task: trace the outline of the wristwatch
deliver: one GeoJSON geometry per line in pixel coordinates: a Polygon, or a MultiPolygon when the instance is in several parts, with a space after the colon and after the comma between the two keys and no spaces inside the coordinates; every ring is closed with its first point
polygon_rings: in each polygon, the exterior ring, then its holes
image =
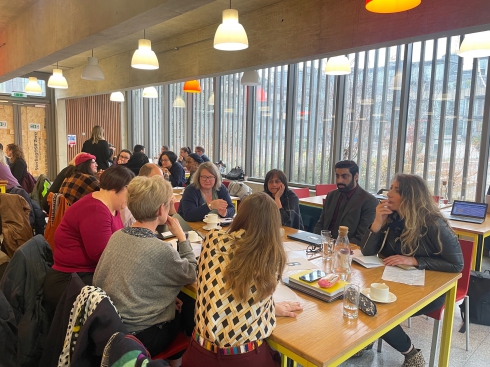
{"type": "Polygon", "coordinates": [[[208,203],[207,205],[210,211],[211,209],[212,211],[211,204],[211,203],[208,203]]]}

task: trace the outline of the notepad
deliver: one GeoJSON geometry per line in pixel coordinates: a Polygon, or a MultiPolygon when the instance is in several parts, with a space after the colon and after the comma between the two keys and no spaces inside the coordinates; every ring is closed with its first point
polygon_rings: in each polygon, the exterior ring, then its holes
{"type": "Polygon", "coordinates": [[[328,288],[323,288],[318,285],[318,281],[311,282],[307,282],[298,278],[301,276],[311,272],[311,270],[307,270],[305,271],[299,272],[290,276],[288,281],[293,283],[298,284],[304,287],[310,288],[312,290],[316,292],[322,293],[328,296],[332,297],[344,291],[344,286],[349,283],[347,281],[340,280],[332,286],[328,288]]]}
{"type": "Polygon", "coordinates": [[[355,249],[354,252],[353,256],[353,260],[361,265],[366,268],[372,268],[381,266],[385,266],[382,260],[376,256],[366,256],[362,255],[362,253],[359,249],[355,249]]]}

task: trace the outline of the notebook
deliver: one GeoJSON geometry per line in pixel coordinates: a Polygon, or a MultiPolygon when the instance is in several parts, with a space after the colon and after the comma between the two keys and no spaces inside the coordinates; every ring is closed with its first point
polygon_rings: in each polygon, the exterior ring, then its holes
{"type": "Polygon", "coordinates": [[[321,235],[316,234],[309,232],[299,230],[297,233],[288,235],[287,237],[301,242],[307,243],[314,246],[322,246],[322,239],[321,235]]]}
{"type": "Polygon", "coordinates": [[[284,284],[294,289],[311,296],[317,298],[326,302],[331,302],[342,297],[344,288],[348,282],[340,280],[335,284],[331,287],[327,288],[320,288],[317,281],[309,283],[301,280],[300,281],[299,277],[312,271],[310,270],[306,270],[292,275],[288,278],[284,279],[284,284]]]}
{"type": "Polygon", "coordinates": [[[465,201],[454,200],[452,209],[448,219],[459,221],[481,224],[485,221],[488,204],[484,203],[469,202],[465,201]]]}

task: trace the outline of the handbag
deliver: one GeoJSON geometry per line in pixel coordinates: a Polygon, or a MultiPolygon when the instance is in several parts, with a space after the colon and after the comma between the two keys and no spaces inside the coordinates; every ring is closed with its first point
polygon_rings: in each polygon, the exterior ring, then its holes
{"type": "Polygon", "coordinates": [[[31,194],[33,191],[36,184],[36,180],[34,178],[31,173],[26,170],[26,171],[21,183],[20,184],[25,191],[29,194],[31,194]]]}
{"type": "Polygon", "coordinates": [[[470,322],[472,323],[484,325],[490,325],[490,270],[485,270],[484,272],[472,271],[471,272],[468,291],[467,295],[469,296],[469,315],[465,315],[465,305],[466,299],[460,306],[461,316],[464,321],[465,317],[469,317],[470,322]],[[488,275],[484,273],[488,271],[488,275]]]}
{"type": "Polygon", "coordinates": [[[244,176],[245,174],[243,170],[240,166],[236,166],[238,167],[233,168],[226,176],[227,179],[232,180],[244,180],[244,176]]]}

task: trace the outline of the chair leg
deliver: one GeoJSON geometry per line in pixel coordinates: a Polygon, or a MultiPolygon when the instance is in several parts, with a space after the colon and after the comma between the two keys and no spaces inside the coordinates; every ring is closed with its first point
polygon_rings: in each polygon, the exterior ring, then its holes
{"type": "Polygon", "coordinates": [[[411,328],[411,317],[409,317],[408,320],[408,328],[411,328]]]}
{"type": "Polygon", "coordinates": [[[434,367],[435,365],[435,361],[437,349],[438,342],[439,338],[439,334],[440,328],[439,329],[440,324],[440,320],[438,320],[434,319],[434,323],[432,340],[430,356],[429,365],[429,367],[434,367]]]}
{"type": "Polygon", "coordinates": [[[380,353],[382,352],[382,345],[383,341],[382,338],[380,338],[378,339],[377,352],[380,353]]]}
{"type": "Polygon", "coordinates": [[[465,315],[466,315],[465,319],[466,339],[466,351],[469,351],[470,332],[469,323],[469,297],[467,294],[465,297],[465,315]]]}

